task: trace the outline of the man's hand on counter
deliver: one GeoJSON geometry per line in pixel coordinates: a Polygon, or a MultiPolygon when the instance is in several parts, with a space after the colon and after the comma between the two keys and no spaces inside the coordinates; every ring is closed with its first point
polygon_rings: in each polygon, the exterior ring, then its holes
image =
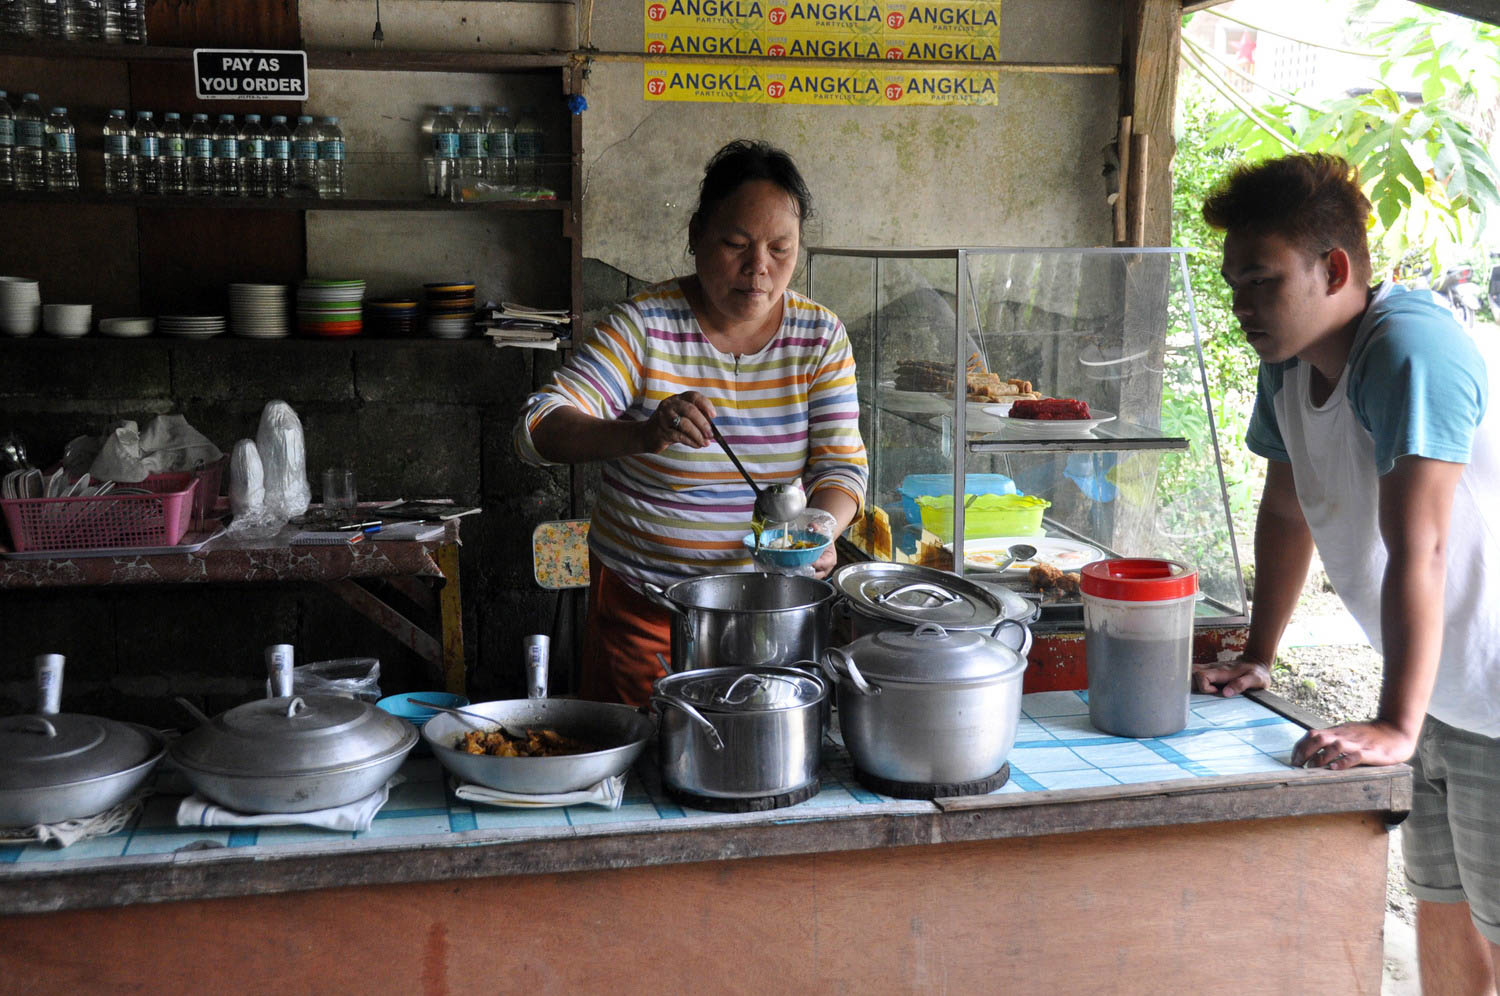
{"type": "Polygon", "coordinates": [[[1416,735],[1405,732],[1395,724],[1384,719],[1364,722],[1352,722],[1310,732],[1294,746],[1291,762],[1294,766],[1319,767],[1341,770],[1359,765],[1383,766],[1404,762],[1412,756],[1416,747],[1416,735]]]}
{"type": "Polygon", "coordinates": [[[1193,687],[1196,692],[1230,697],[1246,691],[1269,687],[1269,666],[1262,661],[1243,657],[1238,660],[1198,666],[1193,672],[1193,687]]]}

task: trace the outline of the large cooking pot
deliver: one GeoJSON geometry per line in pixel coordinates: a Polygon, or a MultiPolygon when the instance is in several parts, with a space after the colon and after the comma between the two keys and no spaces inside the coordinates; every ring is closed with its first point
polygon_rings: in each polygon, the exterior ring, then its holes
{"type": "Polygon", "coordinates": [[[421,733],[440,763],[460,781],[518,794],[547,795],[581,791],[629,769],[642,751],[654,728],[650,717],[643,710],[622,704],[547,698],[547,661],[544,653],[534,653],[527,660],[527,699],[484,702],[464,707],[462,716],[446,713],[431,717],[421,733]],[[479,728],[490,732],[502,726],[511,730],[550,729],[598,748],[585,753],[547,757],[509,757],[470,754],[460,748],[464,733],[479,728]]]}
{"type": "Polygon", "coordinates": [[[198,713],[202,724],[172,745],[169,754],[199,794],[230,809],[247,813],[299,813],[341,806],[373,794],[394,774],[419,738],[412,724],[361,700],[322,694],[291,695],[292,671],[291,647],[280,645],[267,651],[274,697],[239,705],[210,720],[198,713]]]}
{"type": "Polygon", "coordinates": [[[732,668],[695,669],[665,676],[656,682],[650,705],[660,712],[659,751],[663,781],[680,791],[713,798],[754,798],[787,794],[814,783],[818,774],[826,686],[820,676],[795,668],[768,667],[752,669],[732,668]]]}
{"type": "Polygon", "coordinates": [[[981,633],[959,630],[948,632],[938,625],[922,624],[912,631],[885,629],[857,639],[843,648],[831,648],[823,658],[824,667],[837,689],[842,735],[853,761],[861,770],[891,781],[921,784],[952,784],[985,779],[1003,768],[1014,742],[1020,714],[1024,658],[1014,650],[981,633]]]}
{"type": "Polygon", "coordinates": [[[1029,653],[1032,637],[1029,626],[1040,614],[1040,605],[1001,585],[985,585],[941,570],[910,564],[866,562],[848,564],[835,570],[830,580],[850,617],[851,637],[857,638],[887,629],[910,631],[923,624],[935,624],[947,631],[984,631],[1024,657],[1029,653]]]}
{"type": "Polygon", "coordinates": [[[27,827],[95,816],[126,800],[142,783],[166,751],[164,738],[144,726],[97,717],[59,712],[64,656],[47,653],[36,658],[39,705],[36,714],[0,718],[0,826],[27,827]]]}
{"type": "Polygon", "coordinates": [[[671,670],[675,672],[696,668],[781,666],[819,660],[830,639],[834,590],[828,582],[812,577],[751,572],[702,576],[682,581],[664,589],[649,583],[642,585],[647,598],[671,613],[671,670]]]}

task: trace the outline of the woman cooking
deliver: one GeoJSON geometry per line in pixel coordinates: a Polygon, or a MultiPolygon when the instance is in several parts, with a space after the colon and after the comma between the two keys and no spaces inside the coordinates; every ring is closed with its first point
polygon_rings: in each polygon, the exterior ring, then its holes
{"type": "MultiPolygon", "coordinates": [[[[591,576],[580,693],[584,698],[642,704],[661,671],[655,655],[670,650],[670,619],[639,591],[643,581],[666,586],[692,576],[753,569],[742,540],[749,528],[755,496],[711,433],[711,418],[757,484],[804,482],[809,507],[827,511],[841,533],[861,507],[867,478],[866,455],[859,431],[854,360],[844,327],[831,311],[787,288],[799,261],[803,224],[811,212],[810,194],[789,155],[764,143],[740,140],[721,148],[708,163],[688,232],[695,273],[653,285],[617,307],[589,333],[548,385],[528,399],[514,437],[522,458],[539,465],[604,460],[590,531],[591,576]]],[[[831,545],[813,566],[820,577],[833,568],[836,556],[831,545]]]]}

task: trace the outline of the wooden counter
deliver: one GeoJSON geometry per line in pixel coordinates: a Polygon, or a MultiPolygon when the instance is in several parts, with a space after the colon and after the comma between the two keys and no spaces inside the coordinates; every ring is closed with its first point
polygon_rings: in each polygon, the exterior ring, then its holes
{"type": "MultiPolygon", "coordinates": [[[[1296,730],[1243,699],[1236,719],[1160,741],[1122,741],[1093,733],[1059,709],[1074,692],[1029,696],[1011,784],[995,795],[921,802],[890,800],[854,785],[841,747],[825,751],[825,789],[803,805],[760,814],[714,815],[671,807],[648,760],[638,768],[622,814],[581,807],[550,813],[486,810],[455,830],[303,838],[134,855],[0,864],[4,970],[15,989],[178,992],[217,981],[247,992],[743,991],[1100,992],[1379,992],[1388,819],[1410,805],[1407,768],[1306,771],[1264,764],[1296,730]],[[1138,748],[1179,760],[1180,777],[1130,782],[1156,769],[1098,768],[1108,779],[1058,767],[1061,755],[1123,758],[1138,748]],[[1214,736],[1260,745],[1260,755],[1204,752],[1214,736]]],[[[155,845],[210,838],[217,832],[171,828],[155,845]]],[[[1223,700],[1195,699],[1195,715],[1231,705],[1223,700]]],[[[418,820],[419,792],[395,818],[418,820]]]]}

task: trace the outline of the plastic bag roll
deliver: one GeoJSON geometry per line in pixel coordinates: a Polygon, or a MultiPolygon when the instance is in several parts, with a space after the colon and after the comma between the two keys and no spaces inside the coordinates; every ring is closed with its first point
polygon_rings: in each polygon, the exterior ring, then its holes
{"type": "Polygon", "coordinates": [[[284,401],[274,400],[267,403],[262,413],[255,441],[263,469],[266,511],[284,522],[305,512],[309,506],[311,494],[306,472],[305,442],[301,422],[294,410],[284,401]]]}

